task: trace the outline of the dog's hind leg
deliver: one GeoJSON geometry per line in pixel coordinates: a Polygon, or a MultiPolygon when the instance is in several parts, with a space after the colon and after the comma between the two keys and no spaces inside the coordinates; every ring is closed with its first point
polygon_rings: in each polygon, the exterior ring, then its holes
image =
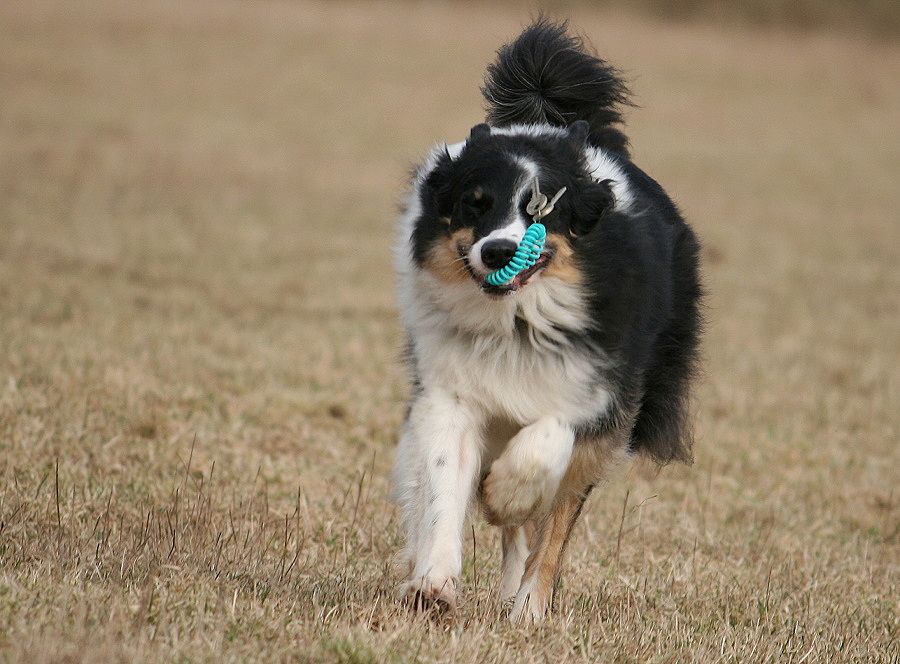
{"type": "Polygon", "coordinates": [[[535,533],[534,546],[525,565],[525,569],[520,587],[517,592],[510,617],[513,622],[539,622],[552,606],[565,549],[584,502],[591,489],[590,484],[579,493],[568,492],[558,498],[550,512],[540,519],[535,533]]]}
{"type": "Polygon", "coordinates": [[[517,593],[510,617],[514,622],[538,622],[552,609],[566,547],[585,500],[596,483],[609,476],[618,466],[622,466],[630,457],[625,444],[615,442],[612,438],[576,443],[569,467],[549,512],[539,518],[520,587],[517,593]]]}
{"type": "Polygon", "coordinates": [[[502,578],[500,590],[500,601],[514,598],[520,586],[525,570],[526,563],[535,531],[535,526],[534,522],[529,521],[520,526],[506,526],[502,528],[502,578]]]}
{"type": "Polygon", "coordinates": [[[462,540],[465,517],[479,467],[482,443],[480,439],[482,426],[473,412],[451,396],[437,390],[418,397],[412,406],[399,448],[395,469],[397,499],[402,507],[407,534],[406,557],[410,564],[409,576],[400,589],[401,596],[411,600],[418,609],[435,605],[452,610],[455,606],[458,581],[462,563],[462,540]]]}

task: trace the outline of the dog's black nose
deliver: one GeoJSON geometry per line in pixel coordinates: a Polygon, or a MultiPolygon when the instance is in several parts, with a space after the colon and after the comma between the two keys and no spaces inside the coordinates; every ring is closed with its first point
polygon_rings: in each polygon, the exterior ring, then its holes
{"type": "Polygon", "coordinates": [[[517,244],[511,240],[503,239],[498,239],[485,242],[481,249],[481,260],[486,267],[492,270],[496,270],[501,268],[507,264],[514,254],[517,248],[517,244]]]}

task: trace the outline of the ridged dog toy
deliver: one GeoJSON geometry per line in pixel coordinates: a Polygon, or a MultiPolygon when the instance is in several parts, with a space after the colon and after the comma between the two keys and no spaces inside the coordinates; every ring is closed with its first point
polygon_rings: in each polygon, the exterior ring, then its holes
{"type": "Polygon", "coordinates": [[[500,286],[510,281],[519,273],[533,266],[539,258],[546,239],[546,228],[541,222],[535,222],[530,225],[526,231],[513,256],[505,266],[489,274],[486,278],[486,282],[493,286],[500,286]]]}
{"type": "Polygon", "coordinates": [[[526,208],[527,213],[532,215],[533,222],[527,229],[514,254],[508,263],[501,268],[487,275],[486,282],[493,286],[500,286],[509,282],[518,274],[531,267],[538,261],[546,240],[546,228],[539,220],[548,215],[554,209],[554,205],[565,192],[567,187],[563,187],[549,200],[539,190],[539,180],[535,177],[532,182],[532,197],[526,208]]]}

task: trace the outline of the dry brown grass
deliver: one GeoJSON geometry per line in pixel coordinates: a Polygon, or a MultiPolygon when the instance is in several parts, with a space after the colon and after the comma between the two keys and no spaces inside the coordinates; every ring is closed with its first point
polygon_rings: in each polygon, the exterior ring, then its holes
{"type": "Polygon", "coordinates": [[[898,44],[837,34],[775,32],[665,24],[578,9],[573,18],[601,52],[629,71],[641,106],[629,119],[637,160],[671,189],[706,241],[706,274],[710,291],[706,378],[699,390],[697,463],[649,478],[636,473],[595,493],[575,538],[558,617],[540,628],[511,628],[493,599],[498,581],[497,537],[476,518],[468,544],[464,603],[455,619],[431,621],[410,616],[392,603],[398,530],[386,480],[405,393],[390,267],[393,210],[409,163],[434,141],[461,137],[481,117],[477,86],[494,49],[528,18],[512,8],[431,3],[193,2],[6,0],[0,7],[0,658],[10,662],[165,662],[309,661],[898,662],[898,436],[900,340],[898,44]]]}

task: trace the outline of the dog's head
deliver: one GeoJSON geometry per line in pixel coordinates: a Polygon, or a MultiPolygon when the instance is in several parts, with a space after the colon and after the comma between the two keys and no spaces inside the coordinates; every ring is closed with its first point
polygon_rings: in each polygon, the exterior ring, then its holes
{"type": "Polygon", "coordinates": [[[445,282],[470,283],[486,295],[497,299],[513,295],[540,279],[551,276],[576,283],[581,277],[576,250],[580,238],[588,235],[615,200],[613,179],[599,178],[590,156],[597,151],[587,146],[588,124],[578,121],[566,129],[543,126],[523,126],[494,129],[485,124],[474,126],[467,141],[438,151],[417,175],[414,194],[419,212],[411,230],[412,257],[417,266],[445,282]],[[509,262],[534,217],[527,209],[536,179],[540,190],[550,197],[564,187],[566,191],[555,203],[551,212],[540,220],[547,228],[547,240],[537,262],[500,287],[487,284],[486,277],[509,262]]]}

